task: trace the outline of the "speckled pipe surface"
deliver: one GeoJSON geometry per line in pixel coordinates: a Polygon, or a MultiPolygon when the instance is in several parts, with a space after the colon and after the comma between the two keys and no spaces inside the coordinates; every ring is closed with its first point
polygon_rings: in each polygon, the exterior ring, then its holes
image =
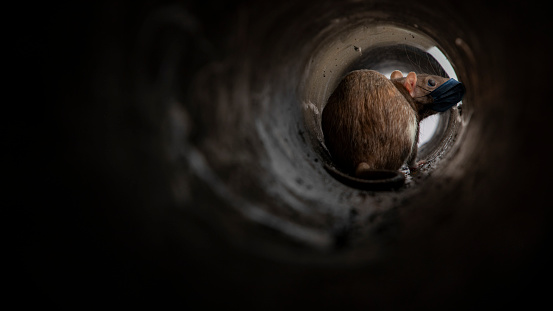
{"type": "Polygon", "coordinates": [[[446,310],[476,306],[497,307],[532,304],[546,298],[542,280],[548,280],[551,241],[550,166],[547,143],[552,141],[550,86],[551,46],[546,43],[552,28],[545,8],[516,3],[486,4],[479,1],[292,1],[163,1],[111,2],[107,4],[56,6],[44,3],[30,14],[11,48],[22,57],[13,79],[25,79],[20,117],[27,108],[33,111],[19,131],[22,168],[31,170],[15,179],[25,192],[17,198],[23,212],[22,273],[15,289],[48,305],[103,305],[114,300],[124,305],[233,306],[261,309],[307,308],[383,310],[430,309],[446,310]],[[320,129],[320,114],[331,92],[345,72],[361,67],[446,72],[424,54],[410,54],[409,49],[424,51],[438,46],[467,90],[462,105],[441,117],[436,135],[418,154],[428,162],[399,191],[365,192],[340,183],[325,171],[323,163],[331,163],[320,129]]]}

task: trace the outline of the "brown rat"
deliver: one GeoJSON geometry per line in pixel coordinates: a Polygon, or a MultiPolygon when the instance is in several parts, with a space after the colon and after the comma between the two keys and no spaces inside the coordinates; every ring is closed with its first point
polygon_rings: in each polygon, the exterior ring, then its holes
{"type": "MultiPolygon", "coordinates": [[[[435,99],[430,94],[450,79],[433,75],[410,73],[404,77],[400,71],[393,71],[390,79],[375,70],[357,70],[346,75],[330,97],[322,113],[322,127],[326,145],[337,167],[354,179],[365,180],[373,178],[380,179],[374,172],[398,171],[406,161],[411,169],[416,169],[416,159],[420,120],[452,106],[436,108],[435,99]]],[[[335,176],[339,173],[342,181],[347,176],[334,170],[335,176]]],[[[461,92],[461,98],[464,93],[464,85],[461,92]]]]}

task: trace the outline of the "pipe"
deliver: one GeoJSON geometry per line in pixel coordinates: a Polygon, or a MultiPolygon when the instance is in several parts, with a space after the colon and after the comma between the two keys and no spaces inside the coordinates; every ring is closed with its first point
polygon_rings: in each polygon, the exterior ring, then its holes
{"type": "Polygon", "coordinates": [[[53,13],[55,24],[47,24],[45,50],[33,51],[43,62],[43,89],[52,109],[41,108],[48,123],[37,137],[52,150],[40,166],[46,187],[38,190],[46,201],[57,202],[53,209],[34,204],[23,255],[33,294],[53,304],[73,306],[117,301],[125,304],[232,305],[281,309],[285,307],[332,307],[376,309],[493,307],[541,302],[546,291],[537,283],[547,277],[550,214],[545,204],[551,167],[545,163],[543,142],[553,134],[547,120],[551,107],[543,92],[551,62],[543,42],[551,28],[544,11],[526,4],[506,4],[496,8],[473,0],[414,3],[410,1],[297,1],[215,2],[211,5],[181,1],[99,4],[85,8],[74,5],[72,14],[53,13]],[[436,134],[420,153],[428,162],[422,173],[410,177],[405,187],[391,192],[371,192],[354,189],[333,178],[323,167],[332,161],[326,153],[318,122],[326,99],[343,74],[356,66],[405,67],[446,72],[447,63],[467,89],[462,105],[441,117],[436,134]],[[425,53],[435,45],[449,61],[439,66],[425,53]],[[393,50],[383,60],[379,49],[393,50]],[[527,27],[514,26],[512,19],[527,27]],[[404,60],[418,54],[418,60],[404,60]]]}

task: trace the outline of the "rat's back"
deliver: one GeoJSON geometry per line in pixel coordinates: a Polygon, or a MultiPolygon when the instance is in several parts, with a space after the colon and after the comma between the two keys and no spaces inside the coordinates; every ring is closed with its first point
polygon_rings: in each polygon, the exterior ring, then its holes
{"type": "Polygon", "coordinates": [[[370,70],[360,70],[351,72],[343,79],[330,97],[322,115],[322,127],[325,138],[325,143],[337,166],[348,173],[353,174],[359,164],[365,162],[364,169],[377,169],[398,170],[409,156],[415,147],[416,134],[418,129],[416,114],[407,101],[390,80],[380,73],[370,70]]]}

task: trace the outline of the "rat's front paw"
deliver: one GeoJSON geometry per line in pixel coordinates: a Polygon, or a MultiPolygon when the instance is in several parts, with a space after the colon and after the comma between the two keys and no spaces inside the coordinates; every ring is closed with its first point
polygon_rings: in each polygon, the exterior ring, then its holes
{"type": "Polygon", "coordinates": [[[422,166],[427,163],[426,161],[422,160],[417,162],[413,164],[410,164],[409,166],[409,170],[412,172],[417,172],[420,168],[422,166]]]}

